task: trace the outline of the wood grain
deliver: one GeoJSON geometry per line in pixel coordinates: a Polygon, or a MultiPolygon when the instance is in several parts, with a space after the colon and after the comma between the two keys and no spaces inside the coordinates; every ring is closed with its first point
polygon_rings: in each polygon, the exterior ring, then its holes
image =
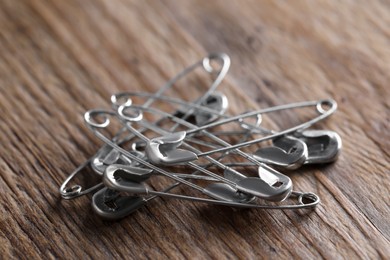
{"type": "MultiPolygon", "coordinates": [[[[123,0],[75,1],[23,1],[3,0],[0,4],[0,145],[0,185],[2,192],[0,199],[0,251],[3,258],[212,258],[294,258],[305,259],[324,258],[367,259],[390,258],[389,186],[390,116],[389,110],[390,54],[390,4],[386,1],[280,1],[127,1],[123,0]],[[290,175],[297,189],[314,191],[322,198],[321,204],[314,212],[250,210],[240,211],[174,200],[158,199],[127,218],[116,222],[103,221],[92,213],[89,195],[72,201],[62,201],[57,189],[70,172],[96,151],[101,144],[84,126],[82,115],[88,108],[109,107],[109,96],[117,91],[132,90],[155,91],[171,77],[211,51],[224,51],[232,57],[232,68],[221,89],[231,98],[231,112],[242,112],[246,107],[257,108],[299,101],[332,97],[339,103],[339,110],[330,119],[320,123],[317,128],[336,130],[343,139],[343,152],[337,163],[324,167],[308,167],[290,175]]],[[[176,95],[184,97],[187,93],[184,87],[176,95]]]]}

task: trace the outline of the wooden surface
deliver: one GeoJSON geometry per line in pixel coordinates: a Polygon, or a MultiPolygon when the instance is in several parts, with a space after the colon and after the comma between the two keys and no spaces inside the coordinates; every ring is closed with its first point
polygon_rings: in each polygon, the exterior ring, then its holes
{"type": "Polygon", "coordinates": [[[75,1],[26,1],[2,0],[0,4],[0,185],[2,193],[0,197],[0,252],[4,258],[153,258],[279,258],[326,259],[390,258],[389,162],[390,6],[388,1],[318,1],[164,1],[85,0],[75,1]],[[231,112],[242,112],[245,107],[259,107],[332,97],[339,103],[339,110],[328,120],[320,123],[317,128],[337,131],[343,139],[343,152],[337,163],[324,167],[308,167],[290,175],[297,189],[312,191],[321,196],[322,204],[314,212],[252,210],[240,211],[181,201],[158,199],[125,219],[115,222],[104,222],[92,213],[89,195],[72,201],[62,201],[57,189],[69,173],[97,150],[101,144],[84,125],[82,115],[88,109],[109,106],[109,96],[113,93],[126,90],[154,91],[183,68],[198,60],[211,51],[224,51],[232,57],[232,69],[220,88],[232,98],[231,112]]]}

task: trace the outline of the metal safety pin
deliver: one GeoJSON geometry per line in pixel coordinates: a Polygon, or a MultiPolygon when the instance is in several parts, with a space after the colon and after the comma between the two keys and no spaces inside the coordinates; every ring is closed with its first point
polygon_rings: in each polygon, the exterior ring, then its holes
{"type": "MultiPolygon", "coordinates": [[[[129,191],[135,192],[134,191],[143,193],[144,191],[145,193],[145,189],[140,186],[143,186],[139,184],[134,184],[136,185],[131,188],[128,187],[126,188],[128,192],[129,191]]],[[[173,195],[175,197],[179,197],[177,196],[181,197],[181,195],[173,195]]],[[[162,194],[157,194],[160,195],[162,196],[162,194]]],[[[128,186],[130,185],[126,185],[124,186],[128,186]]],[[[172,195],[168,195],[166,196],[170,196],[172,195]]],[[[195,199],[193,198],[191,197],[191,199],[195,199]]],[[[158,193],[153,193],[156,194],[158,193]]],[[[189,197],[188,199],[190,199],[189,197]]]]}
{"type": "MultiPolygon", "coordinates": [[[[212,114],[216,114],[224,119],[201,126],[191,132],[196,132],[217,126],[232,122],[242,122],[243,119],[260,115],[284,110],[301,108],[315,106],[317,111],[320,115],[314,119],[308,121],[301,125],[292,128],[291,132],[299,130],[305,129],[333,114],[337,109],[337,103],[332,99],[327,99],[316,101],[308,101],[286,104],[252,111],[234,116],[225,115],[214,110],[197,104],[186,102],[178,99],[162,96],[154,97],[157,100],[161,100],[166,101],[172,104],[183,105],[190,107],[193,110],[203,111],[212,114]],[[329,106],[328,110],[322,106],[329,106]]],[[[123,92],[123,93],[114,94],[111,98],[115,109],[117,109],[120,115],[127,120],[132,121],[139,121],[123,112],[129,108],[135,110],[138,106],[137,114],[142,112],[142,107],[132,104],[132,99],[130,98],[134,96],[141,97],[153,97],[154,94],[146,93],[123,92]],[[122,103],[118,102],[122,99],[122,103]]],[[[252,129],[260,132],[269,133],[274,132],[257,126],[252,129]]],[[[175,118],[175,114],[169,114],[167,118],[175,118]]]]}
{"type": "MultiPolygon", "coordinates": [[[[242,208],[270,209],[277,210],[286,210],[307,209],[316,207],[320,203],[320,199],[316,194],[309,192],[302,192],[292,191],[290,198],[296,197],[298,204],[294,205],[262,205],[250,203],[233,202],[224,200],[208,199],[182,195],[167,193],[179,184],[175,183],[177,185],[173,185],[162,191],[154,191],[152,196],[146,197],[130,195],[127,196],[121,195],[117,190],[114,196],[106,193],[112,193],[113,191],[108,188],[104,188],[94,194],[92,198],[92,207],[95,213],[104,218],[110,220],[116,220],[131,214],[152,200],[159,196],[179,199],[218,205],[242,208]],[[304,200],[308,201],[305,204],[304,200]]],[[[147,191],[150,192],[150,187],[147,191]]]]}
{"type": "Polygon", "coordinates": [[[168,172],[146,161],[136,157],[121,147],[118,146],[108,138],[107,138],[95,128],[104,128],[108,126],[109,122],[107,115],[116,116],[116,113],[112,111],[100,110],[93,110],[85,113],[85,121],[87,122],[87,126],[91,129],[96,136],[104,142],[125,155],[136,161],[147,168],[151,169],[160,174],[173,179],[181,183],[191,187],[202,192],[203,188],[198,186],[179,177],[175,176],[168,172]],[[105,119],[103,123],[92,122],[92,117],[100,115],[104,115],[105,119]]]}
{"type": "MultiPolygon", "coordinates": [[[[158,164],[172,164],[185,162],[187,159],[191,160],[191,158],[197,159],[195,155],[199,157],[205,154],[203,153],[192,153],[189,151],[185,152],[189,154],[184,156],[181,151],[173,149],[180,145],[185,136],[183,132],[179,132],[165,136],[169,144],[165,149],[161,150],[160,146],[164,145],[164,138],[160,138],[153,140],[144,139],[148,144],[146,151],[149,159],[158,164]],[[172,161],[166,161],[163,156],[170,159],[172,161]],[[169,158],[169,155],[173,155],[173,158],[169,158]],[[175,145],[171,146],[173,142],[175,145]],[[171,154],[168,152],[174,152],[171,154]]],[[[236,186],[236,188],[241,189],[242,192],[246,192],[253,195],[265,198],[264,193],[255,192],[254,188],[259,188],[261,187],[264,189],[263,185],[259,185],[258,187],[254,184],[256,179],[249,181],[243,180],[237,184],[244,186],[236,186]]],[[[123,117],[123,110],[121,111],[122,106],[118,108],[118,113],[123,117]]],[[[129,126],[131,131],[137,134],[137,130],[129,126]]],[[[274,174],[275,173],[268,170],[266,176],[274,174]]],[[[315,121],[318,119],[314,119],[309,121],[315,121]]],[[[261,177],[261,172],[259,172],[259,176],[261,177]]],[[[319,104],[316,104],[317,109],[319,104]]],[[[302,124],[307,126],[307,123],[302,124]]],[[[143,138],[142,135],[138,137],[143,138]]],[[[204,173],[209,174],[208,171],[204,173]]],[[[144,123],[139,123],[144,125],[145,127],[144,123]]],[[[186,132],[192,132],[190,130],[186,132]]],[[[267,168],[264,165],[263,168],[267,168]]],[[[323,118],[324,114],[321,115],[323,118]]],[[[215,124],[219,122],[213,123],[215,124]]],[[[174,119],[174,117],[171,118],[174,119]]]]}
{"type": "MultiPolygon", "coordinates": [[[[225,178],[211,172],[190,162],[186,163],[191,167],[215,178],[233,187],[238,191],[243,191],[254,196],[261,197],[268,200],[279,201],[286,199],[291,192],[292,182],[288,177],[275,171],[269,167],[260,163],[253,159],[254,163],[261,165],[266,168],[270,168],[270,171],[274,171],[272,174],[276,175],[280,181],[281,185],[277,187],[273,187],[269,189],[270,184],[258,178],[252,177],[252,180],[250,184],[243,180],[237,183],[231,181],[225,178]]],[[[189,186],[202,192],[203,188],[182,179],[148,162],[135,158],[125,150],[113,143],[101,133],[94,128],[105,127],[110,123],[107,115],[116,116],[115,112],[102,110],[93,110],[85,113],[85,120],[87,124],[97,137],[132,159],[137,161],[145,166],[145,167],[150,168],[159,173],[189,186]],[[100,116],[105,116],[103,123],[92,122],[93,116],[100,116]]],[[[132,127],[126,124],[125,126],[140,138],[147,141],[150,140],[137,131],[132,129],[132,127]]],[[[226,169],[226,166],[212,158],[207,158],[214,163],[226,169]]],[[[236,172],[235,170],[231,169],[231,171],[236,172]]],[[[237,174],[243,175],[241,174],[237,172],[237,174]]],[[[179,120],[186,121],[179,119],[179,120]]]]}
{"type": "MultiPolygon", "coordinates": [[[[189,135],[213,127],[221,125],[238,120],[240,118],[245,118],[259,114],[264,114],[273,112],[283,110],[294,108],[300,108],[304,107],[315,106],[320,115],[313,119],[309,120],[304,123],[297,125],[262,138],[255,139],[228,147],[217,149],[207,152],[203,153],[202,156],[208,155],[216,153],[223,152],[227,150],[245,147],[254,144],[267,140],[273,139],[277,137],[295,132],[301,130],[305,129],[329,116],[336,111],[337,107],[337,103],[333,100],[329,99],[330,100],[311,101],[295,103],[268,108],[262,109],[237,116],[230,117],[230,118],[217,121],[204,126],[201,126],[195,129],[187,131],[187,135],[189,135]],[[328,105],[331,107],[327,110],[324,110],[321,105],[328,105]]],[[[120,113],[119,108],[118,111],[120,113]]]]}
{"type": "MultiPolygon", "coordinates": [[[[228,55],[224,53],[213,53],[185,69],[170,80],[161,88],[154,94],[148,95],[148,101],[144,103],[143,107],[149,107],[155,100],[159,100],[163,92],[172,87],[177,81],[185,76],[195,69],[200,66],[206,71],[211,74],[217,74],[216,78],[206,92],[199,98],[193,103],[201,107],[201,103],[205,102],[220,84],[226,75],[230,67],[230,59],[228,55]],[[214,60],[221,63],[219,68],[217,71],[210,63],[214,60]]],[[[116,108],[124,103],[128,104],[132,101],[125,97],[127,96],[123,94],[111,95],[111,102],[114,108],[116,108]]],[[[186,112],[184,108],[188,108],[187,104],[192,104],[190,103],[184,103],[187,105],[179,111],[183,114],[183,120],[190,116],[195,110],[191,105],[189,108],[186,112]]],[[[224,98],[220,101],[223,107],[226,107],[228,101],[224,98]]],[[[135,118],[131,118],[131,120],[136,121],[135,118]]],[[[210,110],[215,112],[215,110],[211,109],[210,110]]]]}
{"type": "MultiPolygon", "coordinates": [[[[295,169],[299,167],[303,164],[315,163],[323,163],[331,161],[330,156],[334,155],[333,160],[336,158],[341,148],[341,139],[334,135],[327,135],[333,139],[328,142],[323,142],[325,138],[321,137],[325,134],[320,134],[316,136],[311,132],[310,138],[288,137],[276,136],[278,137],[274,139],[279,141],[274,143],[276,147],[272,148],[275,153],[266,153],[260,149],[255,154],[256,158],[260,161],[288,169],[295,169]],[[304,143],[306,139],[311,141],[311,150],[309,154],[304,143]],[[319,148],[326,146],[327,149],[322,148],[321,151],[315,151],[315,147],[319,148]],[[317,158],[315,160],[307,159],[313,155],[317,158]],[[284,145],[289,143],[290,147],[284,145]],[[292,150],[295,154],[290,154],[292,150]],[[283,159],[288,157],[288,161],[283,159]],[[314,142],[318,145],[313,146],[314,142]],[[329,143],[332,145],[327,145],[329,143]]],[[[331,114],[337,109],[337,105],[334,100],[324,100],[314,104],[311,102],[304,102],[292,104],[287,108],[277,107],[276,111],[307,106],[316,105],[317,111],[322,113],[318,121],[323,119],[331,114]],[[330,109],[326,111],[321,107],[324,105],[331,105],[330,109]]],[[[160,96],[158,100],[163,100],[175,104],[192,106],[200,111],[204,111],[211,114],[216,112],[206,108],[189,103],[184,102],[180,100],[168,97],[160,96]]],[[[134,96],[148,97],[152,94],[146,93],[135,93],[127,92],[114,95],[116,98],[119,97],[129,100],[134,96]]],[[[250,128],[253,132],[269,134],[279,134],[279,132],[268,130],[258,126],[250,128]]],[[[251,125],[243,123],[243,119],[246,118],[245,112],[243,118],[234,118],[239,121],[242,127],[249,127],[251,125]]],[[[258,110],[253,112],[249,112],[250,116],[255,116],[260,117],[258,120],[262,120],[258,110]]],[[[308,127],[316,122],[315,120],[300,127],[303,129],[308,127]]],[[[232,118],[227,115],[221,115],[219,116],[227,119],[232,118]]],[[[214,133],[214,135],[228,134],[229,133],[214,133]]],[[[123,104],[123,110],[130,106],[123,104]]],[[[129,119],[122,111],[122,117],[129,119]]],[[[216,126],[218,122],[214,122],[213,126],[216,126]]],[[[267,111],[265,113],[274,112],[272,111],[267,111]]],[[[299,129],[294,129],[293,131],[301,130],[299,129]]],[[[208,125],[204,125],[203,127],[208,127],[208,125]]],[[[233,132],[232,134],[237,134],[237,132],[233,132]]],[[[173,114],[170,118],[174,118],[173,114]]],[[[270,139],[274,138],[272,135],[270,139]]]]}
{"type": "MultiPolygon", "coordinates": [[[[150,188],[143,181],[150,177],[153,170],[149,169],[139,168],[138,169],[134,168],[133,169],[127,168],[125,173],[121,172],[124,169],[120,166],[116,165],[112,165],[107,168],[104,176],[103,181],[106,187],[114,190],[127,192],[128,193],[140,195],[150,195],[148,194],[157,195],[149,192],[150,188]],[[119,177],[118,173],[123,173],[119,177]]],[[[238,192],[229,186],[225,184],[219,183],[215,183],[202,188],[197,189],[204,194],[208,195],[214,198],[221,199],[229,201],[244,202],[252,201],[254,197],[247,196],[244,194],[238,192]],[[230,189],[226,189],[227,186],[230,189]]]]}
{"type": "Polygon", "coordinates": [[[225,114],[228,102],[226,97],[215,90],[225,76],[230,64],[230,58],[225,54],[212,54],[185,69],[169,81],[154,94],[145,94],[146,100],[143,105],[134,105],[127,93],[111,96],[114,111],[96,110],[87,111],[84,118],[87,125],[99,139],[105,143],[99,151],[71,174],[61,186],[61,195],[67,199],[73,198],[98,189],[102,184],[83,190],[81,186],[66,187],[72,178],[89,164],[98,175],[103,175],[103,183],[106,187],[95,193],[92,200],[94,211],[101,216],[114,219],[127,215],[158,196],[222,205],[251,208],[278,209],[292,209],[314,207],[320,202],[318,196],[312,193],[293,192],[291,179],[267,165],[279,165],[293,170],[304,164],[330,162],[336,159],[341,148],[341,138],[332,131],[307,130],[311,125],[327,117],[337,109],[335,100],[308,101],[249,112],[234,116],[225,114]],[[175,82],[189,73],[198,67],[216,76],[206,93],[193,102],[188,102],[163,96],[163,92],[172,87],[175,82]],[[260,126],[263,114],[286,109],[308,107],[315,106],[320,115],[301,124],[279,131],[268,130],[260,126]],[[109,117],[113,117],[122,123],[121,134],[127,134],[123,139],[109,138],[98,130],[110,126],[109,117]],[[147,185],[146,181],[154,175],[165,176],[177,182],[164,189],[155,190],[147,185]],[[296,198],[298,204],[273,206],[253,204],[255,197],[271,201],[282,201],[288,198],[296,198]],[[181,184],[190,187],[209,197],[190,196],[172,193],[171,190],[181,184]],[[243,152],[239,149],[250,146],[271,139],[274,146],[257,150],[254,155],[243,152]],[[173,112],[167,113],[151,106],[157,100],[165,100],[178,105],[173,112]],[[229,123],[238,123],[243,130],[213,132],[214,128],[229,123]],[[258,177],[248,177],[235,169],[242,166],[257,167],[258,177]],[[243,135],[243,140],[233,145],[220,138],[233,133],[243,135]],[[225,158],[231,154],[234,161],[239,155],[248,163],[222,162],[221,158],[225,158]],[[144,113],[153,113],[161,117],[152,123],[144,119],[144,113]],[[122,140],[136,140],[129,151],[125,150],[121,144],[122,140]],[[165,167],[184,164],[192,169],[192,173],[180,173],[181,167],[165,167]],[[248,124],[245,119],[256,117],[255,125],[248,124]],[[200,180],[213,182],[206,185],[200,181],[200,185],[189,180],[200,180]],[[212,59],[219,62],[218,69],[211,65],[212,59]],[[150,138],[149,132],[157,133],[157,137],[150,138]],[[172,120],[169,125],[162,125],[165,120],[172,120]],[[197,150],[197,146],[203,146],[206,150],[197,150]],[[95,121],[95,117],[102,117],[102,121],[95,121]],[[211,167],[217,167],[218,171],[210,171],[211,167]],[[264,134],[264,137],[258,138],[257,134],[264,134]],[[218,174],[222,168],[223,174],[218,174]],[[171,125],[170,129],[164,128],[171,125]],[[209,163],[204,163],[205,158],[209,163]]]}
{"type": "MultiPolygon", "coordinates": [[[[114,173],[111,174],[111,172],[115,172],[115,177],[123,178],[132,181],[138,182],[142,182],[148,179],[153,175],[154,175],[153,171],[150,169],[143,168],[138,166],[130,165],[116,164],[112,164],[107,167],[105,171],[109,172],[112,176],[114,173]]],[[[176,176],[185,179],[193,179],[211,181],[218,181],[217,179],[207,176],[203,176],[191,174],[177,173],[172,173],[173,176],[176,176]]]]}
{"type": "MultiPolygon", "coordinates": [[[[152,196],[143,197],[137,196],[124,196],[120,194],[120,192],[111,190],[105,187],[94,194],[92,200],[92,207],[96,214],[103,218],[113,220],[122,218],[132,213],[144,205],[151,200],[157,197],[156,195],[152,196]]],[[[219,181],[209,176],[203,176],[195,175],[199,172],[197,171],[190,174],[173,174],[182,178],[188,178],[205,180],[212,181],[219,181]]],[[[177,182],[173,184],[162,190],[162,192],[167,192],[178,186],[181,183],[177,182]]],[[[222,199],[226,200],[226,187],[222,187],[223,190],[216,193],[221,195],[225,194],[222,199]]],[[[240,140],[243,141],[248,137],[251,131],[248,127],[245,136],[240,140]]],[[[208,165],[204,165],[203,168],[207,168],[214,165],[210,162],[208,165]]],[[[128,167],[122,165],[118,165],[119,171],[125,167],[126,168],[128,167]]],[[[258,125],[261,123],[261,120],[257,120],[255,124],[258,125]]],[[[222,155],[216,160],[222,159],[226,153],[222,155]]],[[[219,184],[218,187],[214,187],[214,189],[221,188],[219,184]]],[[[232,177],[224,175],[228,179],[232,177]]],[[[113,173],[117,175],[122,175],[119,173],[113,173]]],[[[231,191],[230,186],[227,191],[231,191]]],[[[232,197],[231,193],[229,196],[232,197]]],[[[141,179],[137,179],[138,181],[141,179]]]]}
{"type": "MultiPolygon", "coordinates": [[[[337,108],[337,103],[333,100],[322,100],[318,101],[311,101],[295,103],[273,107],[265,109],[262,109],[224,119],[186,131],[186,135],[194,134],[208,129],[217,126],[232,122],[235,122],[241,119],[257,115],[258,114],[263,114],[288,109],[315,106],[321,114],[315,118],[307,121],[303,123],[279,132],[274,133],[264,137],[233,145],[216,149],[198,154],[196,155],[199,157],[207,156],[216,153],[223,152],[248,146],[268,140],[274,139],[309,127],[315,123],[331,115],[337,108]],[[322,107],[322,105],[330,105],[329,109],[325,111],[322,107]]],[[[134,109],[140,111],[144,110],[147,111],[152,111],[155,113],[162,113],[174,121],[179,122],[180,119],[161,111],[151,108],[143,108],[136,106],[131,106],[127,104],[124,104],[118,107],[118,113],[121,118],[125,120],[131,121],[124,112],[129,109],[134,109]]],[[[181,121],[183,125],[185,125],[185,122],[181,121]]]]}
{"type": "MultiPolygon", "coordinates": [[[[290,197],[297,197],[299,205],[278,205],[280,206],[267,205],[249,204],[248,202],[253,202],[252,199],[245,203],[242,198],[239,197],[245,194],[236,193],[230,186],[224,185],[220,183],[215,183],[213,189],[214,194],[216,189],[220,189],[218,200],[212,200],[194,197],[192,196],[173,195],[166,193],[169,191],[178,186],[180,183],[176,183],[166,188],[158,193],[152,192],[154,195],[146,197],[139,196],[139,194],[126,196],[120,195],[118,191],[114,196],[106,196],[106,193],[112,194],[113,191],[105,188],[94,194],[92,201],[92,207],[96,214],[107,219],[113,220],[122,218],[132,213],[150,201],[159,196],[162,196],[172,198],[189,200],[199,202],[236,207],[267,209],[297,209],[312,208],[316,206],[320,201],[319,197],[313,193],[303,193],[293,191],[290,197]],[[310,202],[304,204],[303,199],[310,200],[310,202]],[[221,200],[224,202],[219,203],[221,200]]],[[[127,184],[121,183],[120,177],[125,178],[129,176],[120,175],[118,179],[115,175],[117,168],[114,166],[110,166],[107,170],[107,174],[112,176],[104,179],[109,180],[115,180],[113,184],[109,182],[108,186],[122,191],[133,192],[135,190],[131,188],[134,183],[131,184],[129,189],[127,184]]],[[[142,187],[141,192],[146,192],[142,187]]],[[[150,189],[147,189],[147,193],[150,193],[150,189]]],[[[205,194],[207,194],[207,189],[205,189],[205,194]]],[[[140,189],[135,192],[139,193],[140,189]]],[[[244,199],[248,199],[246,196],[244,199]]]]}
{"type": "MultiPolygon", "coordinates": [[[[203,172],[232,186],[239,190],[245,191],[246,193],[261,197],[264,199],[282,201],[290,194],[292,185],[291,184],[291,180],[286,176],[275,171],[269,167],[259,162],[250,156],[239,151],[236,151],[241,155],[255,164],[253,165],[261,166],[269,170],[270,174],[275,175],[277,181],[271,183],[267,183],[257,178],[251,178],[251,182],[243,180],[237,183],[232,182],[222,177],[204,169],[192,163],[188,162],[188,165],[203,172]],[[279,187],[272,187],[276,183],[280,183],[279,187]],[[266,194],[262,191],[266,191],[270,194],[266,194]],[[271,186],[271,190],[267,188],[271,186]]],[[[175,164],[184,161],[189,158],[195,158],[196,153],[188,151],[189,155],[185,158],[178,153],[178,157],[175,158],[175,162],[171,161],[171,164],[175,164]]],[[[149,143],[152,141],[127,124],[126,127],[140,138],[149,143]]],[[[167,138],[172,140],[171,144],[176,137],[176,146],[181,142],[180,138],[183,138],[182,133],[179,132],[172,134],[167,138]]],[[[151,125],[146,126],[146,122],[139,122],[139,124],[150,129],[152,129],[158,133],[166,134],[166,131],[151,125]]],[[[190,127],[195,128],[197,127],[179,118],[175,118],[176,122],[190,127]]],[[[209,156],[205,157],[211,162],[219,166],[224,169],[227,167],[209,156]]],[[[229,146],[229,144],[218,138],[209,134],[206,135],[218,141],[225,146],[229,146]]],[[[152,110],[156,113],[160,113],[164,116],[168,116],[164,111],[157,111],[152,108],[145,108],[145,110],[152,110]]],[[[159,155],[151,154],[155,151],[146,149],[149,159],[155,155],[156,157],[159,155]]],[[[159,145],[164,141],[160,139],[159,141],[154,142],[154,144],[159,145]]],[[[232,169],[230,170],[241,176],[245,176],[232,169]]],[[[159,160],[159,163],[167,163],[166,162],[159,160]]],[[[86,117],[90,118],[90,116],[86,113],[86,117]]],[[[88,118],[85,122],[89,122],[88,118]]],[[[207,134],[204,130],[203,134],[207,134]]],[[[162,151],[162,153],[166,153],[166,151],[162,151]]],[[[149,147],[149,149],[155,149],[150,147],[149,147]]]]}
{"type": "MultiPolygon", "coordinates": [[[[235,152],[251,162],[256,166],[261,166],[268,170],[268,175],[273,175],[274,177],[271,181],[267,182],[262,179],[250,177],[247,177],[221,163],[217,160],[208,156],[204,157],[212,163],[226,170],[227,169],[233,174],[237,176],[233,182],[229,179],[220,176],[202,168],[192,163],[187,161],[188,165],[202,172],[230,185],[239,191],[247,193],[265,199],[275,201],[281,201],[287,198],[291,191],[292,186],[291,181],[288,177],[255,160],[248,155],[236,149],[235,152]],[[279,183],[279,187],[274,187],[274,183],[279,183]]],[[[173,154],[172,157],[176,157],[176,163],[194,157],[201,152],[187,144],[183,144],[184,147],[193,150],[186,152],[190,155],[181,155],[181,151],[175,150],[172,150],[179,155],[173,154]]],[[[156,154],[156,150],[147,150],[150,149],[159,149],[159,152],[169,156],[170,154],[165,151],[161,151],[160,147],[147,146],[145,151],[150,161],[152,156],[160,156],[156,154]]],[[[163,136],[174,141],[182,141],[185,136],[185,132],[177,132],[163,136]]],[[[229,144],[222,140],[204,131],[202,133],[227,147],[229,144]]],[[[167,134],[164,130],[156,128],[152,126],[147,126],[145,122],[140,122],[143,126],[155,131],[156,132],[162,134],[167,134]]],[[[139,135],[139,132],[130,126],[127,126],[129,129],[147,142],[152,143],[153,139],[149,141],[146,137],[139,135]]],[[[184,124],[193,128],[196,127],[187,122],[177,119],[178,123],[184,124]]],[[[161,163],[161,158],[153,158],[161,163]]],[[[164,140],[160,139],[159,139],[162,144],[164,140]]],[[[166,147],[167,151],[170,147],[166,147]]]]}
{"type": "MultiPolygon", "coordinates": [[[[220,196],[217,200],[200,198],[196,197],[169,193],[166,193],[175,186],[172,186],[162,191],[155,191],[143,183],[114,177],[115,167],[110,167],[106,173],[108,176],[104,178],[106,186],[110,189],[130,193],[131,195],[125,197],[121,196],[119,201],[113,200],[113,207],[108,206],[109,203],[103,203],[102,196],[107,188],[104,189],[94,195],[92,203],[94,209],[100,216],[111,219],[118,219],[130,214],[151,200],[158,196],[188,200],[198,202],[203,202],[220,205],[247,208],[272,209],[298,209],[315,207],[320,201],[319,197],[313,193],[304,193],[293,191],[292,193],[292,197],[298,197],[298,205],[281,205],[277,206],[271,205],[266,205],[252,204],[253,200],[248,201],[248,197],[243,194],[238,193],[229,186],[219,183],[212,184],[212,197],[215,196],[215,190],[220,189],[220,196]],[[304,203],[302,199],[310,200],[310,203],[304,203]],[[148,198],[143,197],[142,195],[154,195],[148,198]],[[126,204],[122,202],[126,200],[126,204]]],[[[209,195],[207,186],[203,191],[204,194],[209,195]]]]}
{"type": "MultiPolygon", "coordinates": [[[[184,147],[189,149],[192,151],[185,151],[185,155],[181,149],[171,149],[172,147],[171,143],[175,143],[174,148],[181,144],[185,136],[185,132],[178,132],[167,135],[166,131],[148,124],[144,122],[140,122],[139,124],[156,132],[156,133],[165,134],[165,138],[170,142],[169,146],[162,150],[158,145],[163,145],[165,140],[160,138],[156,142],[143,136],[136,130],[127,124],[128,129],[136,134],[140,138],[149,143],[154,142],[155,146],[147,146],[145,151],[151,161],[158,161],[159,164],[175,164],[187,161],[187,164],[192,167],[202,172],[230,185],[240,191],[265,199],[275,201],[281,201],[287,198],[291,191],[292,186],[291,181],[288,177],[259,162],[247,154],[235,148],[234,152],[240,155],[251,162],[253,166],[259,166],[267,172],[263,174],[259,174],[260,180],[259,178],[247,177],[223,164],[211,157],[205,156],[207,160],[219,167],[230,172],[230,178],[221,177],[188,161],[201,152],[187,144],[183,144],[184,147]],[[162,154],[167,157],[171,156],[175,163],[169,162],[160,158],[153,158],[161,156],[159,155],[162,154]],[[280,186],[275,187],[276,182],[280,186]],[[267,178],[264,178],[264,174],[266,174],[267,178]],[[273,176],[273,178],[269,178],[269,176],[273,176]],[[234,179],[233,184],[231,179],[234,179]],[[231,175],[237,175],[234,177],[231,175]]],[[[205,131],[201,132],[225,147],[231,145],[226,142],[205,131]]],[[[193,128],[197,127],[180,119],[177,119],[177,123],[181,123],[186,126],[193,128]]],[[[153,110],[151,107],[147,110],[153,110]]],[[[160,114],[165,112],[159,111],[160,114]]]]}

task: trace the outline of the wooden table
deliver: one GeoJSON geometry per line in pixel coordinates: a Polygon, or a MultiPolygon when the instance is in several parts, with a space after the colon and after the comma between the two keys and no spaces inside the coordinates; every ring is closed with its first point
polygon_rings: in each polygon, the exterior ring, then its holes
{"type": "MultiPolygon", "coordinates": [[[[0,252],[4,258],[157,258],[278,258],[327,259],[390,258],[389,159],[390,6],[388,1],[284,1],[148,1],[91,0],[75,1],[24,1],[2,0],[0,11],[0,148],[1,195],[0,252]],[[343,153],[335,164],[318,167],[306,167],[290,174],[296,188],[315,192],[322,198],[321,204],[313,212],[252,210],[236,211],[226,208],[175,200],[157,199],[132,215],[116,222],[103,221],[92,212],[90,205],[91,195],[70,201],[61,200],[58,188],[69,173],[97,150],[102,144],[85,126],[82,115],[87,110],[99,107],[109,108],[109,95],[121,91],[155,91],[174,75],[211,51],[227,52],[232,57],[232,68],[220,89],[230,97],[230,113],[300,101],[333,98],[339,103],[339,109],[331,118],[318,124],[316,128],[337,131],[343,139],[343,153]]],[[[177,96],[185,96],[187,88],[182,88],[177,96]]]]}

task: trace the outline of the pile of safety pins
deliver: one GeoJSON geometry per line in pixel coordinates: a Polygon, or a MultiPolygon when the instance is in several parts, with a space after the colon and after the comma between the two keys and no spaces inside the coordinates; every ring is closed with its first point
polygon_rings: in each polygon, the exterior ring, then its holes
{"type": "Polygon", "coordinates": [[[215,90],[227,73],[230,65],[230,59],[226,54],[218,53],[209,55],[186,69],[169,81],[157,93],[129,92],[116,94],[111,97],[112,110],[97,109],[86,112],[84,119],[88,127],[104,144],[97,153],[74,171],[65,181],[59,189],[63,199],[72,199],[91,192],[95,192],[92,198],[92,208],[99,216],[109,219],[116,219],[125,217],[155,198],[160,197],[180,199],[235,207],[269,209],[295,209],[316,207],[320,200],[315,193],[294,191],[291,179],[277,170],[294,170],[305,164],[319,164],[333,162],[337,157],[341,148],[341,140],[338,134],[332,131],[307,129],[312,125],[330,116],[338,107],[333,99],[294,103],[233,115],[227,114],[228,100],[224,94],[215,90]],[[168,90],[181,79],[197,68],[205,72],[213,81],[204,95],[191,102],[163,95],[168,90]],[[310,119],[280,131],[270,130],[261,125],[263,117],[273,113],[295,109],[310,109],[314,115],[310,119]],[[102,182],[85,190],[79,185],[68,186],[68,183],[88,166],[102,178],[102,182]],[[108,128],[116,124],[116,131],[108,128]],[[286,205],[285,200],[292,202],[286,205]]]}

